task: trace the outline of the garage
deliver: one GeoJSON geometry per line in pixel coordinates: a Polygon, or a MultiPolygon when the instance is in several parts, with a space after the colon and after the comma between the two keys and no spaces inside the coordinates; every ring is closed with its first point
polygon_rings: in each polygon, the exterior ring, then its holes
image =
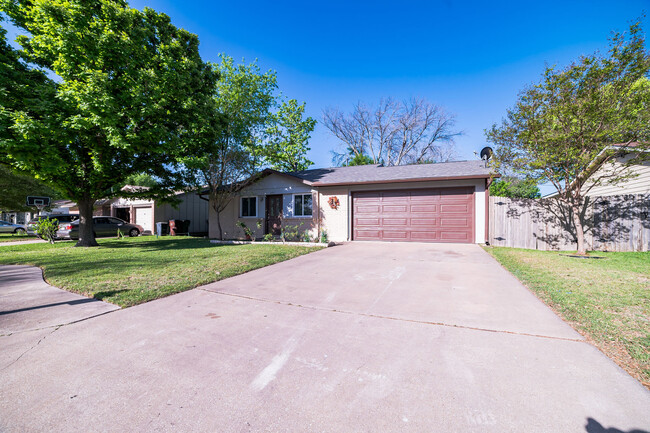
{"type": "Polygon", "coordinates": [[[437,188],[352,192],[352,205],[353,240],[366,241],[393,241],[470,243],[474,242],[474,187],[455,187],[451,188],[437,188]]]}

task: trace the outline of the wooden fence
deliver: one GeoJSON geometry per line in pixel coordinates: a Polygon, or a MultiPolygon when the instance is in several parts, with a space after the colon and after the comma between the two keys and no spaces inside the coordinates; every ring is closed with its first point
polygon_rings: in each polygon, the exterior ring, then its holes
{"type": "MultiPolygon", "coordinates": [[[[544,250],[576,250],[575,229],[571,214],[554,199],[513,199],[502,197],[489,197],[489,236],[491,245],[544,250]]],[[[587,199],[581,212],[583,223],[585,227],[585,237],[589,249],[601,251],[650,251],[650,195],[626,195],[626,196],[592,197],[587,199]]]]}

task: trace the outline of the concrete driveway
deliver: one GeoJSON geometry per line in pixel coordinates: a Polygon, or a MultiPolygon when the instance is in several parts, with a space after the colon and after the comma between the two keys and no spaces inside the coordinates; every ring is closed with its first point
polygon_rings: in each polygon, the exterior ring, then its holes
{"type": "Polygon", "coordinates": [[[167,298],[57,328],[42,337],[37,329],[0,337],[0,431],[54,431],[357,432],[407,431],[418,432],[640,432],[650,430],[650,393],[565,324],[476,245],[354,243],[335,247],[167,298]]]}

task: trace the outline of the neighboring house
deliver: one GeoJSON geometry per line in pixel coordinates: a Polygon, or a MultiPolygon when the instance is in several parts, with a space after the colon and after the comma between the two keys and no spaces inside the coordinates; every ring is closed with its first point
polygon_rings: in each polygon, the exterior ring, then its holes
{"type": "MultiPolygon", "coordinates": [[[[173,219],[190,220],[190,233],[208,233],[208,200],[202,199],[196,192],[178,192],[175,197],[181,201],[176,208],[169,203],[156,203],[155,200],[119,197],[111,199],[99,200],[95,202],[94,216],[113,216],[128,222],[142,226],[145,234],[151,234],[155,232],[155,222],[167,222],[173,219]]],[[[67,200],[54,201],[52,209],[48,214],[78,214],[79,210],[74,202],[67,200]]],[[[122,190],[128,190],[136,187],[126,185],[122,190]]]]}
{"type": "Polygon", "coordinates": [[[648,159],[639,163],[625,167],[625,163],[638,155],[633,151],[618,156],[611,162],[605,164],[590,178],[597,179],[612,172],[621,172],[633,175],[615,184],[602,183],[594,186],[587,192],[586,196],[603,196],[626,195],[650,195],[650,154],[648,159]]]}
{"type": "Polygon", "coordinates": [[[37,214],[34,212],[12,211],[0,211],[0,220],[10,222],[16,224],[25,224],[30,221],[31,218],[37,214]]]}
{"type": "MultiPolygon", "coordinates": [[[[442,163],[385,167],[373,165],[316,169],[288,173],[268,169],[248,180],[220,216],[224,239],[243,239],[245,235],[236,223],[241,220],[259,237],[269,233],[278,236],[283,228],[298,226],[314,240],[325,231],[330,241],[347,241],[356,240],[481,243],[486,241],[487,211],[487,185],[492,177],[483,160],[442,163]]],[[[210,206],[209,237],[218,238],[215,210],[210,206]]]]}
{"type": "Polygon", "coordinates": [[[176,208],[169,203],[157,203],[153,200],[143,199],[116,198],[102,204],[102,215],[116,217],[143,227],[146,232],[155,233],[155,222],[166,222],[173,219],[190,220],[190,233],[208,233],[208,200],[202,199],[196,192],[178,192],[175,197],[181,201],[176,208]]]}
{"type": "MultiPolygon", "coordinates": [[[[646,151],[648,158],[632,165],[624,166],[633,158],[637,158],[640,154],[635,150],[637,143],[632,143],[626,149],[621,151],[616,157],[602,166],[590,177],[591,183],[588,181],[583,188],[585,192],[584,196],[595,197],[599,197],[625,195],[646,195],[650,196],[650,154],[646,151]],[[616,183],[608,183],[607,178],[612,174],[629,174],[630,176],[616,183]],[[598,180],[598,184],[594,185],[592,183],[598,180]]],[[[544,196],[544,198],[556,197],[559,193],[555,192],[544,196]]],[[[613,145],[614,148],[621,148],[621,145],[613,145]]]]}

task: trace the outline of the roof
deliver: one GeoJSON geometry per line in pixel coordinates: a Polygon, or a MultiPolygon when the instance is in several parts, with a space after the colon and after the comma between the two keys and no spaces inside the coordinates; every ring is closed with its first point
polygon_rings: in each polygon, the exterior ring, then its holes
{"type": "Polygon", "coordinates": [[[441,163],[392,166],[369,165],[315,169],[285,173],[314,186],[358,184],[400,182],[407,182],[429,180],[441,180],[479,178],[488,178],[493,175],[483,160],[473,160],[441,163]]]}

